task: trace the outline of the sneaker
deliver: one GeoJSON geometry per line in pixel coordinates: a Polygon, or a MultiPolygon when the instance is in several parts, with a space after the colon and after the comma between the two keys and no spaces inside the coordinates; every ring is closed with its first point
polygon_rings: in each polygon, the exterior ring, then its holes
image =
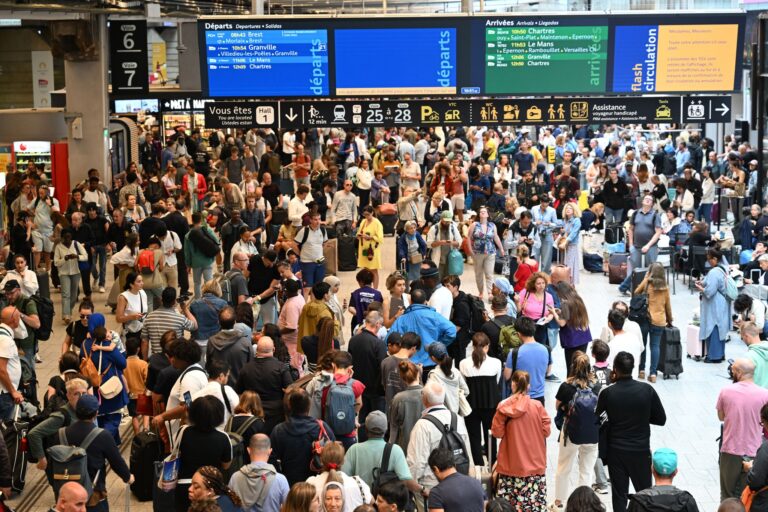
{"type": "Polygon", "coordinates": [[[640,380],[642,380],[646,378],[646,374],[645,371],[639,371],[638,378],[640,380]]]}
{"type": "Polygon", "coordinates": [[[100,286],[98,289],[98,292],[101,293],[105,293],[105,288],[104,286],[100,286]]]}
{"type": "Polygon", "coordinates": [[[37,353],[35,356],[35,361],[38,365],[39,364],[43,363],[43,361],[37,353]]]}
{"type": "Polygon", "coordinates": [[[609,494],[609,490],[607,485],[599,486],[601,485],[593,484],[592,488],[594,489],[592,490],[598,494],[605,495],[609,494]]]}
{"type": "Polygon", "coordinates": [[[648,382],[653,383],[655,383],[657,379],[657,376],[655,375],[650,375],[648,378],[648,382]]]}
{"type": "Polygon", "coordinates": [[[554,382],[558,383],[562,381],[554,374],[550,374],[545,377],[545,380],[549,382],[554,382]]]}

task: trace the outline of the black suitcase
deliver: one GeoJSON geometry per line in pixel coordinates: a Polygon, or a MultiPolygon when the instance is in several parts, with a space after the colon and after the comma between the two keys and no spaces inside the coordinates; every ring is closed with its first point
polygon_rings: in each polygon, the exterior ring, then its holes
{"type": "Polygon", "coordinates": [[[357,240],[355,237],[347,236],[342,236],[338,238],[338,271],[355,271],[357,268],[357,240]]]}
{"type": "Polygon", "coordinates": [[[272,210],[272,217],[269,223],[274,226],[280,226],[284,223],[287,218],[288,214],[287,210],[283,208],[276,208],[272,210]]]}
{"type": "Polygon", "coordinates": [[[605,231],[605,243],[612,244],[620,242],[624,240],[624,235],[623,224],[619,222],[620,223],[612,223],[607,225],[605,231]]]}
{"type": "Polygon", "coordinates": [[[389,214],[387,215],[380,215],[379,219],[383,226],[383,231],[385,236],[394,236],[397,222],[397,214],[389,214]]]}
{"type": "Polygon", "coordinates": [[[131,490],[139,501],[149,501],[153,499],[154,469],[154,463],[163,459],[163,442],[155,432],[148,432],[144,431],[136,435],[132,442],[130,456],[130,467],[131,473],[135,476],[135,480],[131,485],[131,490]]]}
{"type": "Polygon", "coordinates": [[[660,355],[657,367],[657,371],[662,372],[665,380],[672,377],[679,379],[679,374],[683,373],[682,358],[683,360],[683,352],[679,330],[675,327],[666,327],[662,335],[660,347],[660,355]]]}
{"type": "Polygon", "coordinates": [[[28,431],[29,423],[25,421],[19,421],[18,418],[19,407],[15,407],[15,419],[0,423],[0,427],[8,454],[11,473],[11,490],[20,494],[23,490],[25,485],[27,466],[27,459],[26,438],[28,431]]]}
{"type": "Polygon", "coordinates": [[[36,270],[36,275],[38,282],[39,287],[38,294],[46,299],[50,299],[50,282],[49,273],[44,270],[36,270]]]}

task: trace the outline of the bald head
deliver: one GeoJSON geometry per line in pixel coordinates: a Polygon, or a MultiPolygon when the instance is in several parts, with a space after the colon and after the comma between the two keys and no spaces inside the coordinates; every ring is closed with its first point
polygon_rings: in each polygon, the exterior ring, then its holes
{"type": "Polygon", "coordinates": [[[734,361],[732,367],[733,374],[737,381],[751,380],[754,376],[755,368],[756,368],[754,363],[752,360],[745,358],[739,358],[734,361]]]}
{"type": "Polygon", "coordinates": [[[274,352],[274,342],[271,337],[267,336],[262,336],[259,340],[257,344],[257,357],[271,357],[274,352]]]}
{"type": "Polygon", "coordinates": [[[18,309],[14,306],[6,306],[0,313],[0,321],[5,324],[13,328],[18,327],[18,323],[20,315],[18,309]]]}
{"type": "Polygon", "coordinates": [[[269,436],[260,433],[252,436],[249,443],[248,450],[251,462],[267,462],[271,453],[271,444],[269,436]]]}
{"type": "Polygon", "coordinates": [[[58,500],[56,504],[56,510],[59,512],[85,512],[88,498],[87,492],[83,486],[76,482],[67,482],[60,488],[58,500]]]}

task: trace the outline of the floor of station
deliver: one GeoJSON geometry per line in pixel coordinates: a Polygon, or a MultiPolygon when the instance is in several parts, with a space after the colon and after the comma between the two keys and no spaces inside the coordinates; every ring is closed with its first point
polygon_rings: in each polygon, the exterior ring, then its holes
{"type": "MultiPolygon", "coordinates": [[[[684,373],[679,376],[679,380],[660,378],[654,385],[666,410],[667,422],[664,427],[652,427],[651,448],[669,447],[677,451],[679,458],[679,473],[675,480],[676,485],[692,493],[701,511],[715,511],[719,503],[718,437],[721,433],[715,405],[719,390],[729,383],[726,364],[715,365],[684,359],[684,373]]],[[[621,298],[616,285],[610,285],[606,276],[581,271],[578,291],[587,305],[593,337],[597,336],[606,323],[607,313],[612,302],[621,298]]],[[[9,505],[19,512],[43,512],[53,505],[53,495],[42,472],[30,463],[25,490],[21,496],[14,496],[9,505]]],[[[57,364],[65,329],[61,319],[61,294],[52,290],[51,298],[57,308],[53,334],[50,340],[40,344],[40,355],[44,362],[37,367],[41,395],[50,378],[57,373],[57,364]]],[[[678,278],[672,301],[673,316],[682,333],[698,308],[698,294],[692,294],[678,278]]],[[[547,486],[551,501],[553,495],[558,452],[557,439],[558,431],[553,427],[548,442],[547,486]]],[[[108,478],[109,505],[114,511],[125,507],[126,485],[110,472],[108,478]]],[[[96,311],[106,314],[108,327],[117,329],[117,324],[105,303],[108,294],[93,293],[96,311]]],[[[746,352],[746,347],[736,334],[732,333],[732,341],[726,344],[726,358],[742,357],[746,352]]],[[[342,283],[339,298],[347,297],[356,287],[355,272],[339,272],[342,283]]],[[[123,443],[120,448],[124,458],[128,461],[133,433],[126,419],[121,426],[123,443]]],[[[462,277],[462,290],[473,294],[477,292],[473,271],[467,266],[462,277]]],[[[562,378],[566,375],[563,349],[558,346],[553,353],[555,373],[562,378]]],[[[547,412],[554,418],[554,396],[560,384],[546,383],[547,412]]],[[[387,237],[383,245],[382,262],[394,262],[394,238],[387,237]]],[[[152,510],[152,502],[139,503],[131,494],[130,510],[141,512],[152,510]]],[[[386,275],[393,270],[391,264],[381,271],[380,288],[385,295],[384,283],[386,275]]],[[[610,495],[600,497],[611,511],[610,495]]],[[[109,269],[108,292],[112,273],[109,269]]]]}

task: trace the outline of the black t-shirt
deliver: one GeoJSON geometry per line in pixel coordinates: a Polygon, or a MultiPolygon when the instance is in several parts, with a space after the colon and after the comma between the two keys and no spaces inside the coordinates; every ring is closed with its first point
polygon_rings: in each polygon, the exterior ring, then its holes
{"type": "Polygon", "coordinates": [[[518,165],[518,172],[521,173],[528,170],[532,170],[533,163],[534,159],[532,153],[527,153],[519,152],[514,155],[514,160],[518,165]]]}
{"type": "Polygon", "coordinates": [[[139,228],[140,248],[146,248],[148,245],[151,238],[156,235],[161,228],[168,228],[162,219],[155,217],[148,217],[142,221],[139,228]]]}
{"type": "MultiPolygon", "coordinates": [[[[309,364],[317,364],[318,354],[318,337],[314,335],[302,337],[301,346],[309,364]]],[[[340,346],[338,340],[334,339],[333,342],[333,348],[336,350],[340,350],[340,346]]]]}
{"type": "Polygon", "coordinates": [[[27,239],[27,231],[25,227],[17,223],[11,228],[11,241],[10,239],[11,249],[13,254],[21,254],[25,256],[29,259],[32,251],[32,243],[31,236],[29,242],[27,239]]]}
{"type": "Polygon", "coordinates": [[[81,320],[77,320],[70,323],[66,328],[66,334],[71,337],[71,343],[80,350],[83,342],[88,334],[88,326],[82,324],[81,320]]]}
{"type": "Polygon", "coordinates": [[[73,235],[73,240],[83,245],[87,250],[93,244],[94,238],[93,232],[88,224],[83,223],[78,230],[73,228],[74,237],[73,235]]]}
{"type": "Polygon", "coordinates": [[[228,435],[216,429],[211,432],[201,432],[194,425],[185,429],[181,437],[179,454],[181,461],[179,472],[179,479],[188,479],[192,477],[199,467],[211,465],[220,469],[222,464],[232,460],[232,451],[228,435]]]}
{"type": "Polygon", "coordinates": [[[92,245],[104,245],[108,242],[107,231],[104,226],[107,222],[106,218],[102,216],[98,216],[94,219],[86,218],[84,222],[89,226],[93,234],[94,239],[92,245]]]}
{"type": "Polygon", "coordinates": [[[166,355],[161,353],[150,355],[148,362],[148,370],[146,386],[149,390],[157,393],[162,394],[156,387],[159,380],[160,374],[161,372],[170,366],[170,362],[166,355]]]}
{"type": "Polygon", "coordinates": [[[128,221],[124,220],[121,226],[114,223],[110,224],[107,232],[108,238],[110,242],[115,242],[117,252],[124,247],[126,243],[126,237],[130,234],[135,232],[135,223],[132,221],[128,221]]]}
{"type": "MultiPolygon", "coordinates": [[[[248,268],[250,275],[248,285],[248,290],[251,295],[256,295],[261,293],[271,286],[273,280],[281,280],[274,263],[271,267],[267,267],[264,263],[262,257],[258,256],[254,256],[250,260],[248,268]]],[[[270,297],[265,298],[260,301],[263,305],[270,297]]]]}
{"type": "Polygon", "coordinates": [[[163,399],[163,402],[167,403],[171,391],[176,381],[181,373],[181,371],[169,365],[168,367],[159,372],[153,391],[161,395],[163,399]]]}

